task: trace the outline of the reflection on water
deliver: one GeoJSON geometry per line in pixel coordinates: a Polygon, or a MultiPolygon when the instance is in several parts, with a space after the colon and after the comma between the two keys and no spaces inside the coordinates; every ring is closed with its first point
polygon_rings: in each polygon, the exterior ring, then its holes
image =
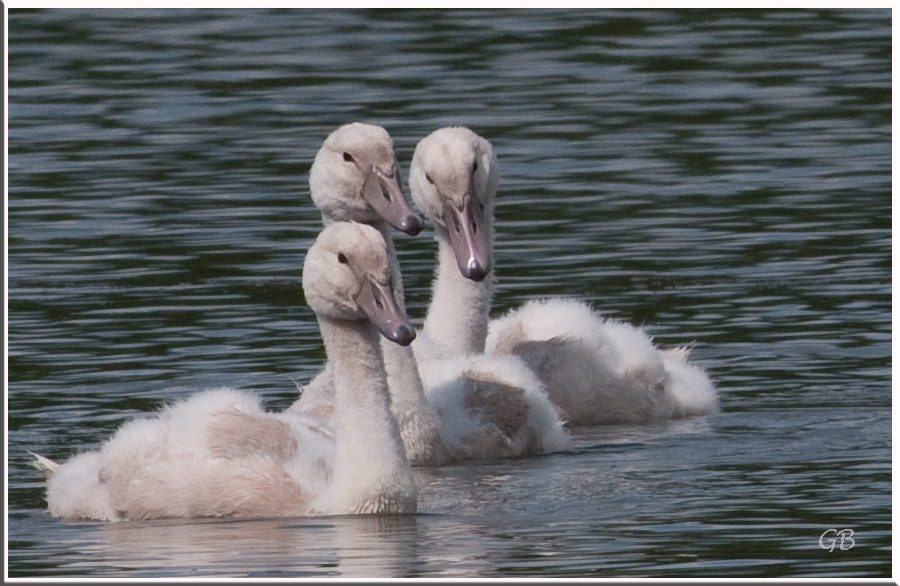
{"type": "MultiPolygon", "coordinates": [[[[885,10],[523,11],[12,11],[9,20],[8,384],[9,568],[15,576],[501,577],[884,576],[890,574],[891,496],[891,13],[885,10]],[[584,296],[605,314],[644,325],[662,347],[688,344],[720,388],[722,414],[643,427],[578,429],[573,450],[545,457],[416,471],[420,514],[407,517],[168,521],[114,525],[58,522],[46,514],[41,475],[28,465],[30,450],[58,459],[94,447],[128,419],[202,388],[227,384],[259,391],[270,409],[286,408],[324,359],[314,317],[303,302],[299,276],[304,252],[320,228],[320,217],[308,196],[306,172],[323,138],[337,126],[356,119],[388,127],[406,171],[416,142],[441,125],[465,124],[493,141],[501,162],[495,315],[541,294],[584,296]],[[858,545],[848,552],[821,551],[817,537],[832,527],[853,527],[858,545]]],[[[397,237],[409,312],[420,324],[429,298],[436,247],[426,234],[397,237]]]]}
{"type": "MultiPolygon", "coordinates": [[[[412,545],[415,541],[417,522],[416,516],[362,516],[268,521],[189,521],[109,524],[96,526],[96,538],[104,559],[103,564],[113,568],[140,567],[140,571],[132,577],[162,577],[176,575],[195,577],[212,576],[261,577],[331,577],[356,578],[405,576],[410,570],[412,545]],[[234,575],[236,558],[242,561],[240,573],[234,575]]],[[[87,562],[92,566],[99,564],[97,559],[87,562]]]]}
{"type": "Polygon", "coordinates": [[[111,524],[76,523],[57,524],[60,534],[55,539],[61,547],[69,541],[79,549],[56,561],[65,567],[64,575],[74,576],[89,573],[102,576],[127,575],[134,578],[227,576],[244,577],[400,577],[408,574],[414,564],[413,547],[417,541],[417,518],[413,516],[360,516],[356,517],[326,517],[314,519],[244,520],[189,520],[115,523],[111,524]]]}

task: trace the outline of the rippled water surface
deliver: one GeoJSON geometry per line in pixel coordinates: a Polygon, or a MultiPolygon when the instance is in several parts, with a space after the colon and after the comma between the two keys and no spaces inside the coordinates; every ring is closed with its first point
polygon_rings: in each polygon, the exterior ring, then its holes
{"type": "MultiPolygon", "coordinates": [[[[179,11],[13,11],[9,13],[8,318],[8,573],[17,577],[798,577],[889,577],[891,569],[891,12],[886,11],[179,11]],[[225,384],[256,390],[272,410],[287,407],[324,360],[317,328],[299,287],[302,259],[321,222],[308,194],[307,171],[323,138],[338,125],[355,120],[381,124],[391,132],[405,170],[418,140],[439,126],[466,125],[493,142],[500,162],[496,315],[536,295],[570,295],[589,299],[603,314],[643,325],[662,347],[688,344],[719,386],[722,411],[714,416],[642,427],[600,427],[574,430],[575,450],[538,458],[417,470],[420,514],[403,517],[168,521],[113,524],[61,522],[47,515],[41,474],[29,466],[29,450],[57,459],[95,447],[125,421],[204,387],[225,384]],[[827,528],[855,530],[852,549],[822,550],[819,537],[827,528]]],[[[435,245],[427,234],[398,238],[409,312],[420,324],[430,295],[435,245]]]]}

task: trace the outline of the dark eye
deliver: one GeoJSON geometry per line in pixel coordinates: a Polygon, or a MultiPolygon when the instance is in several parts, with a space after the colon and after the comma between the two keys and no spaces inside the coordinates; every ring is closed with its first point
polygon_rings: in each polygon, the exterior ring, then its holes
{"type": "Polygon", "coordinates": [[[475,173],[478,169],[478,164],[476,160],[473,164],[473,167],[472,172],[475,173]]]}
{"type": "Polygon", "coordinates": [[[426,178],[429,183],[433,185],[435,184],[430,175],[426,174],[426,178]]]}
{"type": "Polygon", "coordinates": [[[348,152],[344,152],[343,155],[343,157],[344,161],[349,162],[354,162],[354,158],[348,152]]]}
{"type": "Polygon", "coordinates": [[[338,253],[338,261],[343,264],[347,264],[348,260],[346,256],[342,253],[338,253]]]}

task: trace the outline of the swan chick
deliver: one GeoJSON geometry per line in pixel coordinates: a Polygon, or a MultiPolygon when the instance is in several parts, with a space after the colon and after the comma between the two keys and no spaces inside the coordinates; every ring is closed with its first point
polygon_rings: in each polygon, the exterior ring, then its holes
{"type": "Polygon", "coordinates": [[[569,448],[570,439],[542,383],[518,357],[484,354],[493,284],[493,203],[497,187],[498,165],[490,143],[466,128],[454,127],[437,130],[421,140],[415,150],[410,171],[411,195],[417,206],[433,224],[438,245],[438,261],[431,302],[422,332],[413,347],[430,403],[435,407],[442,421],[441,437],[457,458],[506,457],[544,453],[569,448]]]}
{"type": "Polygon", "coordinates": [[[342,223],[324,229],[308,252],[303,272],[304,292],[319,321],[328,356],[336,368],[334,426],[327,427],[308,415],[290,412],[274,413],[264,410],[258,397],[249,392],[224,388],[207,390],[171,404],[152,416],[127,422],[97,450],[79,453],[61,465],[36,454],[34,465],[46,473],[48,512],[60,518],[112,521],[197,517],[278,517],[328,514],[407,513],[416,512],[416,490],[389,401],[379,345],[379,331],[398,344],[408,344],[416,337],[413,327],[392,298],[386,246],[378,230],[358,224],[342,223]]]}
{"type": "Polygon", "coordinates": [[[464,127],[439,128],[417,146],[410,172],[410,190],[415,205],[434,225],[440,249],[432,300],[419,342],[414,345],[414,351],[426,346],[425,339],[464,354],[482,353],[518,357],[539,377],[561,418],[570,426],[615,423],[640,423],[666,418],[708,414],[717,410],[715,387],[701,367],[688,361],[686,350],[660,351],[640,328],[603,318],[583,302],[561,298],[537,300],[492,322],[489,315],[494,283],[492,268],[494,229],[493,208],[499,180],[498,164],[490,143],[464,127]]]}

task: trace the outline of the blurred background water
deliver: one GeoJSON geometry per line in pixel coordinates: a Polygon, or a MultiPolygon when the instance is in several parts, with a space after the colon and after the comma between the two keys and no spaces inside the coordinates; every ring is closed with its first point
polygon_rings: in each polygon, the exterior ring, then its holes
{"type": "MultiPolygon", "coordinates": [[[[383,11],[349,10],[65,10],[9,11],[8,288],[8,573],[15,577],[825,577],[889,577],[891,568],[891,10],[487,10],[383,11]],[[647,426],[574,429],[575,450],[545,457],[416,471],[420,514],[404,517],[165,521],[115,524],[60,522],[47,514],[42,475],[29,466],[29,450],[60,460],[98,445],[125,421],[203,388],[223,384],[256,390],[272,410],[286,407],[323,361],[320,337],[299,285],[303,254],[321,226],[306,185],[313,156],[328,132],[348,121],[376,122],[390,130],[405,171],[417,141],[439,126],[466,125],[493,142],[503,171],[498,207],[496,315],[537,295],[584,297],[606,315],[643,325],[662,347],[690,344],[719,387],[722,411],[714,416],[647,426]],[[854,548],[821,550],[818,537],[827,529],[854,529],[854,548]]],[[[420,324],[429,298],[436,246],[427,234],[398,238],[409,312],[420,324]]]]}

